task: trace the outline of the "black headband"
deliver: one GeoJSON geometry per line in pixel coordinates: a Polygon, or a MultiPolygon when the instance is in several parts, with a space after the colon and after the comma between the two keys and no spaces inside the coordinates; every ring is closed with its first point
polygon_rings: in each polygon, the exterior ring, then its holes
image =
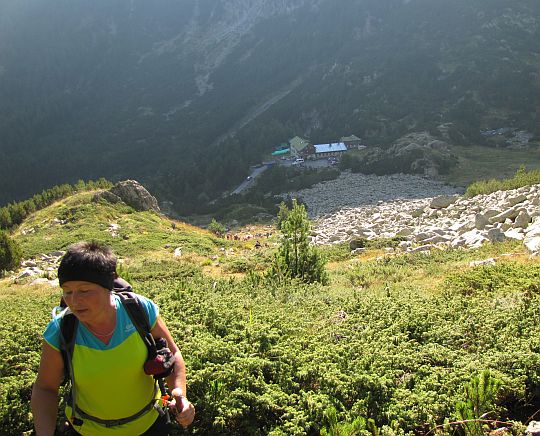
{"type": "Polygon", "coordinates": [[[89,270],[87,266],[71,265],[61,262],[58,271],[59,286],[68,281],[84,281],[94,283],[99,285],[106,289],[113,290],[114,278],[115,280],[114,273],[107,274],[107,273],[89,270]]]}

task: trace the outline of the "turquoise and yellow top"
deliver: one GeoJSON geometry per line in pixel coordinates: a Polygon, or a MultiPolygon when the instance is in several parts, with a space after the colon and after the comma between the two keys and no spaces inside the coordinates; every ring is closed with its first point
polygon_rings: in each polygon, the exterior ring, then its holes
{"type": "MultiPolygon", "coordinates": [[[[73,362],[76,396],[75,405],[87,414],[105,420],[121,419],[134,415],[146,406],[154,396],[159,399],[159,393],[155,393],[153,378],[144,373],[143,366],[147,356],[147,349],[118,296],[114,296],[116,307],[116,327],[111,339],[107,345],[95,337],[82,323],[78,323],[73,356],[73,362]]],[[[85,418],[82,425],[73,427],[83,435],[115,435],[136,435],[144,433],[154,422],[158,416],[156,409],[151,409],[140,417],[128,423],[108,428],[85,418]]],[[[59,351],[60,341],[60,322],[63,312],[50,321],[44,333],[44,340],[55,349],[59,351]]],[[[153,329],[159,313],[158,307],[149,299],[139,296],[153,329]]],[[[69,404],[66,408],[66,415],[71,421],[71,407],[69,404]]]]}

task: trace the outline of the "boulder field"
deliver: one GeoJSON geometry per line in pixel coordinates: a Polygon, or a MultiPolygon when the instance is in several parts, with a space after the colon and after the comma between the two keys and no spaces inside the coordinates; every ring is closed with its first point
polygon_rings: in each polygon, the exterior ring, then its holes
{"type": "MultiPolygon", "coordinates": [[[[448,192],[455,188],[434,185],[424,181],[412,189],[411,184],[424,179],[401,175],[387,177],[379,177],[376,184],[384,186],[382,195],[377,195],[377,186],[367,184],[358,198],[356,207],[344,207],[316,218],[311,238],[314,244],[328,244],[349,243],[352,250],[362,250],[362,240],[402,237],[399,248],[407,252],[429,251],[433,249],[448,247],[476,248],[487,242],[496,242],[508,239],[521,240],[531,255],[540,252],[540,184],[468,198],[448,192]],[[446,191],[443,195],[421,197],[424,193],[432,192],[441,187],[446,191]],[[389,193],[393,190],[394,199],[389,193]]],[[[307,192],[302,192],[301,197],[311,212],[319,211],[321,197],[315,194],[319,190],[329,196],[329,191],[321,184],[307,192]]],[[[347,196],[353,196],[349,189],[347,196]]]]}

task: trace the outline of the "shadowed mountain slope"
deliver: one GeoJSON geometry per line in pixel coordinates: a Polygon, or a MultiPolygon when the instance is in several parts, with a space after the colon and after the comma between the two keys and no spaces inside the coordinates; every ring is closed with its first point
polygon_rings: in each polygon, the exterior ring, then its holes
{"type": "Polygon", "coordinates": [[[201,193],[211,198],[244,178],[249,164],[258,161],[276,145],[297,134],[323,141],[354,133],[372,143],[388,144],[410,131],[428,130],[437,135],[438,126],[450,123],[449,140],[462,144],[481,143],[480,129],[508,126],[538,133],[539,70],[538,29],[540,6],[537,1],[461,0],[450,2],[439,0],[343,0],[337,8],[332,0],[305,0],[163,1],[158,6],[139,0],[107,2],[58,1],[54,6],[42,0],[9,1],[0,4],[0,159],[8,164],[0,176],[0,203],[22,198],[44,187],[81,178],[139,178],[161,197],[171,199],[183,213],[195,206],[201,193]]]}

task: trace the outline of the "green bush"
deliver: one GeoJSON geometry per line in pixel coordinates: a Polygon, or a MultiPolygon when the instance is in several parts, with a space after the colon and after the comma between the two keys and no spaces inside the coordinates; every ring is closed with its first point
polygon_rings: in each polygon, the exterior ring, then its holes
{"type": "Polygon", "coordinates": [[[378,432],[375,428],[373,420],[369,420],[370,427],[376,431],[367,433],[366,429],[367,424],[365,419],[361,417],[358,417],[351,422],[342,422],[338,421],[338,416],[335,408],[331,407],[324,412],[329,425],[321,430],[321,436],[362,436],[366,434],[373,434],[374,436],[378,436],[378,432]]]}
{"type": "Polygon", "coordinates": [[[22,252],[20,247],[16,241],[9,237],[9,236],[6,232],[0,231],[0,272],[14,269],[18,267],[21,261],[22,257],[22,252]]]}
{"type": "MultiPolygon", "coordinates": [[[[271,283],[251,273],[241,280],[208,278],[189,264],[151,260],[130,270],[138,292],[153,299],[186,360],[188,379],[188,395],[197,408],[196,422],[185,434],[240,435],[285,434],[311,435],[360,428],[358,417],[366,419],[364,434],[374,433],[367,425],[371,419],[384,435],[424,434],[447,419],[456,418],[456,403],[464,400],[463,387],[474,375],[490,368],[505,385],[496,402],[500,420],[525,420],[536,410],[529,410],[526,404],[537,404],[540,397],[540,293],[537,288],[540,265],[503,262],[490,268],[460,268],[432,294],[406,279],[418,269],[428,269],[431,263],[442,264],[475,255],[457,251],[437,255],[395,258],[391,262],[365,261],[361,264],[368,279],[378,282],[393,274],[389,293],[370,285],[358,292],[349,287],[307,285],[298,281],[271,283]],[[335,421],[326,412],[332,407],[339,412],[335,421]],[[469,294],[463,291],[474,283],[475,291],[469,294]]],[[[4,294],[0,301],[0,434],[17,435],[32,427],[28,398],[39,362],[40,337],[59,298],[53,293],[43,293],[20,287],[4,294]]]]}
{"type": "Polygon", "coordinates": [[[208,230],[215,234],[216,235],[221,237],[225,234],[227,230],[225,226],[217,221],[213,218],[211,222],[208,226],[208,230]]]}
{"type": "Polygon", "coordinates": [[[540,183],[540,170],[526,171],[525,167],[523,164],[511,179],[493,179],[475,182],[468,186],[464,196],[468,197],[472,197],[483,194],[485,195],[500,190],[509,190],[540,183]]]}
{"type": "Polygon", "coordinates": [[[243,257],[239,257],[224,265],[224,271],[231,273],[246,273],[251,270],[253,270],[255,266],[247,259],[243,257]]]}
{"type": "MultiPolygon", "coordinates": [[[[370,253],[360,257],[351,256],[348,244],[323,248],[322,252],[331,260],[332,286],[304,282],[284,273],[285,281],[256,271],[266,271],[280,247],[266,247],[223,258],[223,269],[247,273],[240,278],[205,275],[205,270],[191,257],[174,258],[163,248],[164,242],[208,258],[229,242],[207,235],[158,226],[159,218],[151,213],[133,213],[120,221],[111,205],[97,205],[102,216],[113,217],[131,239],[112,238],[108,240],[129,268],[128,273],[120,266],[119,273],[133,283],[136,291],[153,299],[183,354],[187,365],[188,395],[197,408],[197,419],[185,434],[238,435],[294,435],[337,434],[361,429],[363,436],[377,431],[386,436],[424,434],[458,417],[456,403],[464,400],[463,387],[475,375],[488,369],[504,383],[496,398],[494,419],[525,422],[535,412],[530,405],[540,403],[540,264],[533,258],[500,256],[504,253],[523,253],[519,241],[485,245],[477,250],[442,250],[426,254],[373,258],[370,253]],[[498,258],[494,266],[468,267],[470,260],[498,258]],[[336,409],[335,419],[331,417],[330,408],[336,409]]],[[[29,431],[32,425],[28,399],[39,361],[41,335],[58,300],[58,290],[14,284],[4,279],[0,288],[0,434],[14,435],[29,431]]],[[[55,225],[48,235],[18,235],[26,253],[40,254],[73,241],[74,235],[90,239],[105,233],[89,210],[82,208],[69,232],[55,225]]],[[[280,214],[280,227],[284,232],[296,213],[293,206],[280,214]]],[[[297,235],[308,234],[309,223],[300,220],[297,235]]],[[[292,251],[293,232],[289,232],[289,259],[292,251]]],[[[383,245],[393,245],[398,240],[386,240],[383,245]]]]}

